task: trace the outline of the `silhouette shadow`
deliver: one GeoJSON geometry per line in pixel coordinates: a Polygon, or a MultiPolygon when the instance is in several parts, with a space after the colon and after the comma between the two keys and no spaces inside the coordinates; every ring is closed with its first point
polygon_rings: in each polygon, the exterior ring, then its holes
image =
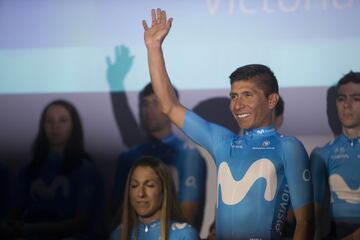
{"type": "Polygon", "coordinates": [[[144,136],[141,128],[137,122],[130,108],[124,87],[124,82],[127,75],[133,63],[134,56],[130,56],[129,52],[129,48],[123,45],[115,46],[115,58],[113,63],[108,56],[106,59],[107,65],[107,80],[111,91],[110,92],[113,112],[118,128],[119,133],[122,138],[124,145],[130,148],[144,141],[144,136]]]}

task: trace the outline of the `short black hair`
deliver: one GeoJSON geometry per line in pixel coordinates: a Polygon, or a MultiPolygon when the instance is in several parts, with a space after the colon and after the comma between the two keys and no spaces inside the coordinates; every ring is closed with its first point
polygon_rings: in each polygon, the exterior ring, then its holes
{"type": "Polygon", "coordinates": [[[279,99],[277,104],[275,108],[275,116],[277,117],[283,115],[284,111],[285,105],[283,98],[279,95],[279,99]]]}
{"type": "MultiPolygon", "coordinates": [[[[154,94],[154,92],[151,82],[144,86],[144,88],[140,91],[139,96],[139,102],[141,102],[142,98],[143,98],[152,94],[154,94]]],[[[179,94],[177,90],[174,86],[172,86],[175,92],[177,98],[179,98],[179,94]]]]}
{"type": "Polygon", "coordinates": [[[351,82],[354,83],[359,84],[360,82],[360,72],[356,72],[350,71],[350,72],[346,74],[338,81],[337,85],[337,89],[339,89],[339,87],[346,84],[351,82]]]}
{"type": "Polygon", "coordinates": [[[260,87],[263,91],[266,97],[273,93],[278,93],[279,91],[278,82],[274,74],[270,68],[264,65],[260,64],[250,64],[238,68],[229,76],[230,80],[231,85],[232,84],[237,81],[254,81],[256,85],[260,87]]]}

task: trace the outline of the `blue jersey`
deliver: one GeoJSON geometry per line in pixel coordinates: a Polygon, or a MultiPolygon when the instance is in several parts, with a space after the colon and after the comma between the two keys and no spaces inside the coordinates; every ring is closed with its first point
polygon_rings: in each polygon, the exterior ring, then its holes
{"type": "Polygon", "coordinates": [[[29,223],[40,222],[55,222],[69,219],[75,217],[78,211],[86,212],[90,214],[95,214],[95,209],[99,203],[98,201],[96,189],[98,183],[95,166],[86,160],[73,170],[66,174],[58,174],[62,165],[63,159],[61,156],[56,156],[52,155],[45,162],[39,172],[39,176],[34,179],[30,177],[27,166],[21,170],[18,177],[14,204],[16,208],[22,209],[26,210],[22,220],[29,223]]]}
{"type": "Polygon", "coordinates": [[[214,159],[217,167],[217,188],[216,239],[273,239],[280,238],[286,218],[287,211],[291,201],[292,206],[295,210],[312,202],[312,187],[310,171],[310,162],[302,144],[295,137],[284,137],[280,135],[271,127],[250,130],[245,132],[244,136],[239,136],[220,126],[207,122],[191,111],[187,111],[183,125],[183,130],[189,137],[207,149],[214,159]]]}
{"type": "MultiPolygon", "coordinates": [[[[169,235],[168,240],[198,240],[198,234],[196,230],[190,224],[184,223],[172,222],[169,228],[169,235]]],[[[160,221],[159,220],[147,225],[140,222],[138,230],[138,240],[160,240],[160,221]]],[[[121,231],[119,226],[112,232],[110,240],[119,240],[120,235],[121,231]]],[[[135,239],[133,231],[131,240],[135,239]]]]}
{"type": "Polygon", "coordinates": [[[115,179],[114,196],[116,202],[121,202],[123,195],[126,179],[129,171],[133,163],[141,156],[153,156],[158,158],[170,167],[173,176],[177,191],[177,198],[180,203],[185,201],[196,202],[199,208],[195,224],[196,227],[200,227],[202,220],[205,194],[206,174],[206,166],[205,161],[196,149],[190,146],[183,141],[173,135],[172,135],[164,139],[158,140],[153,138],[148,140],[146,143],[139,145],[127,152],[121,155],[118,161],[117,171],[115,179]]]}
{"type": "Polygon", "coordinates": [[[323,204],[325,200],[325,195],[327,191],[330,191],[331,197],[330,203],[333,217],[335,222],[342,223],[356,224],[360,225],[360,176],[359,172],[360,168],[360,137],[354,139],[350,139],[344,135],[341,135],[321,148],[316,148],[311,155],[312,165],[312,169],[314,177],[314,191],[315,203],[319,204],[323,204]]]}

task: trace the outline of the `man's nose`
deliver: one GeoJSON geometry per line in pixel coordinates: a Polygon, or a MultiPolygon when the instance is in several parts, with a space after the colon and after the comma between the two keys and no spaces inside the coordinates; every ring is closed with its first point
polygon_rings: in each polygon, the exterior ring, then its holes
{"type": "Polygon", "coordinates": [[[233,102],[235,110],[236,109],[241,109],[243,106],[243,102],[242,97],[238,97],[232,101],[235,101],[233,102]]]}
{"type": "Polygon", "coordinates": [[[352,104],[352,101],[354,101],[350,98],[348,98],[344,100],[344,108],[351,108],[352,104]]]}

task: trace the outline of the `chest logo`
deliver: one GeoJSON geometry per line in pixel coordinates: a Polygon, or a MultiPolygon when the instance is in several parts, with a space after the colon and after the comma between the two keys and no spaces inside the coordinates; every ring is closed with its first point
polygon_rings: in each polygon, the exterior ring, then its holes
{"type": "Polygon", "coordinates": [[[277,186],[277,180],[276,169],[273,163],[268,159],[263,158],[256,161],[250,166],[241,180],[237,181],[234,179],[231,170],[226,162],[222,162],[219,167],[218,174],[218,182],[217,186],[219,195],[219,189],[221,186],[221,192],[222,202],[227,205],[234,205],[240,203],[245,197],[253,185],[258,179],[263,178],[266,180],[266,186],[264,194],[264,199],[267,201],[272,201],[275,195],[277,186]]]}
{"type": "Polygon", "coordinates": [[[334,192],[337,196],[340,199],[349,203],[356,204],[360,204],[360,186],[355,190],[353,190],[349,187],[341,176],[337,174],[334,174],[329,177],[329,183],[331,192],[334,192]]]}
{"type": "Polygon", "coordinates": [[[347,153],[344,147],[339,147],[341,148],[336,148],[333,155],[331,155],[331,157],[333,160],[344,159],[342,160],[346,159],[349,159],[349,155],[347,153]]]}
{"type": "Polygon", "coordinates": [[[38,179],[34,181],[31,185],[30,193],[32,198],[34,199],[38,199],[51,200],[55,199],[55,196],[58,191],[59,190],[63,197],[67,197],[69,194],[69,182],[67,178],[63,176],[58,176],[50,183],[52,184],[46,184],[42,179],[38,179]]]}

